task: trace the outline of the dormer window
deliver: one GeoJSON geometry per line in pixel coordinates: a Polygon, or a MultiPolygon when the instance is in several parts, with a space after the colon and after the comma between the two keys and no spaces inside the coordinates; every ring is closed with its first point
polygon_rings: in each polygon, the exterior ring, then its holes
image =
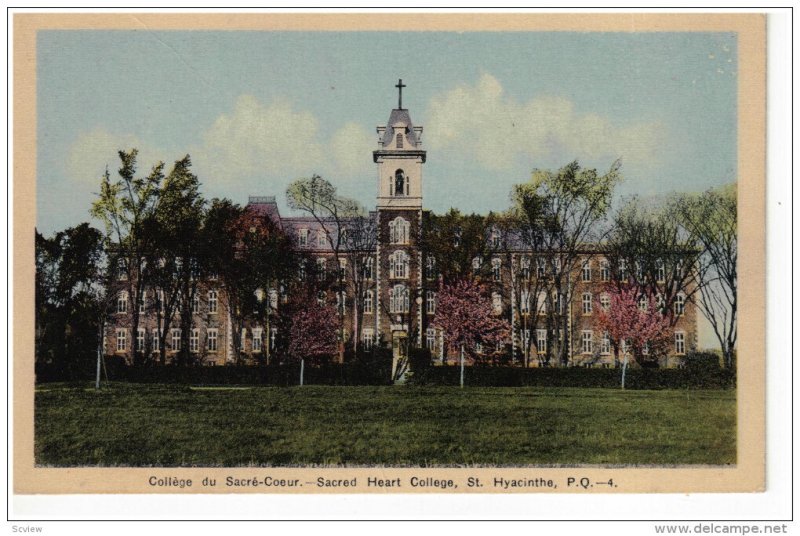
{"type": "Polygon", "coordinates": [[[394,196],[400,196],[405,195],[406,191],[406,182],[403,170],[399,168],[395,173],[394,196]]]}
{"type": "Polygon", "coordinates": [[[398,133],[396,136],[396,146],[398,149],[402,149],[403,147],[403,138],[402,133],[398,133]]]}

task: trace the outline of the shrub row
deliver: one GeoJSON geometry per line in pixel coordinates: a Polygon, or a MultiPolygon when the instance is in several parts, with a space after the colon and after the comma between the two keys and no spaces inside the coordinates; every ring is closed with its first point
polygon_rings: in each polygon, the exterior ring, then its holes
{"type": "MultiPolygon", "coordinates": [[[[523,369],[512,367],[478,367],[465,367],[465,385],[472,386],[525,387],[529,386],[550,387],[620,388],[622,368],[601,369],[576,367],[564,368],[539,368],[523,369]]],[[[707,370],[701,374],[689,368],[672,369],[629,368],[626,372],[626,388],[631,389],[728,389],[736,386],[735,372],[725,369],[707,370]]],[[[433,386],[460,385],[460,370],[458,366],[437,366],[416,370],[408,380],[408,384],[433,386]]]]}

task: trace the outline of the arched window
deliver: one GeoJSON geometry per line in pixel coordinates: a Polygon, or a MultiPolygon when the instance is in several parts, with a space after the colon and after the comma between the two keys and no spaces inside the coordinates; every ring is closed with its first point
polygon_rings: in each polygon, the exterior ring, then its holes
{"type": "Polygon", "coordinates": [[[409,290],[406,286],[401,284],[402,285],[397,285],[390,289],[390,313],[408,313],[410,305],[410,297],[409,290]]]}
{"type": "Polygon", "coordinates": [[[405,177],[404,173],[402,169],[398,169],[395,173],[395,179],[394,196],[401,196],[405,195],[406,189],[406,184],[405,177]]]}
{"type": "Polygon", "coordinates": [[[389,223],[390,237],[390,244],[407,244],[409,235],[410,223],[403,218],[399,216],[389,223]]]}
{"type": "Polygon", "coordinates": [[[404,251],[398,250],[390,256],[390,271],[389,277],[393,279],[405,279],[408,277],[409,267],[409,257],[404,251]]]}

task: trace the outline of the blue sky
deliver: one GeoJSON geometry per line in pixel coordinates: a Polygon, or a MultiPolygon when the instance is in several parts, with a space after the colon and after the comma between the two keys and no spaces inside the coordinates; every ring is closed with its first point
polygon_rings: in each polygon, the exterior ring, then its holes
{"type": "Polygon", "coordinates": [[[624,179],[617,194],[655,196],[674,191],[697,191],[736,180],[736,36],[724,33],[601,33],[547,32],[481,33],[114,31],[40,31],[37,46],[37,227],[46,234],[89,220],[88,210],[106,164],[113,173],[118,168],[117,148],[139,147],[142,173],[160,158],[169,163],[189,153],[207,196],[224,196],[243,204],[249,195],[276,195],[285,212],[285,186],[296,178],[318,173],[369,207],[374,206],[376,172],[370,153],[376,146],[375,125],[384,124],[397,101],[396,79],[406,82],[403,98],[415,124],[424,126],[423,143],[428,152],[423,191],[425,207],[440,212],[452,207],[481,213],[507,208],[511,185],[529,180],[532,168],[556,168],[576,158],[584,165],[606,170],[616,158],[622,158],[624,179]]]}

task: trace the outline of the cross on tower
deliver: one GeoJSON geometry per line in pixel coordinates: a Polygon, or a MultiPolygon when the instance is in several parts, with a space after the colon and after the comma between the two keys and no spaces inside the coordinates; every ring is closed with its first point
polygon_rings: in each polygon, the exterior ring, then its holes
{"type": "Polygon", "coordinates": [[[402,83],[402,79],[399,79],[398,84],[394,86],[397,87],[399,91],[399,98],[398,109],[403,109],[402,106],[402,88],[407,86],[402,83]]]}

